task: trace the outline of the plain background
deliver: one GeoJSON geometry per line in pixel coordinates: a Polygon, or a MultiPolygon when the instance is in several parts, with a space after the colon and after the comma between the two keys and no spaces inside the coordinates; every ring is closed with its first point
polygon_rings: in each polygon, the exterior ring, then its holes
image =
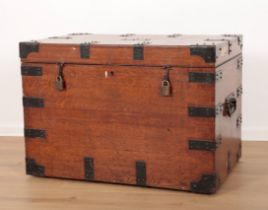
{"type": "Polygon", "coordinates": [[[23,136],[22,91],[21,87],[20,66],[18,52],[18,42],[77,32],[106,33],[129,33],[170,34],[174,33],[191,34],[229,34],[240,33],[244,35],[243,98],[243,118],[242,135],[244,140],[268,140],[268,73],[267,69],[268,63],[268,29],[267,25],[268,19],[268,1],[264,0],[201,0],[140,0],[86,0],[64,1],[48,0],[44,1],[28,0],[0,0],[0,36],[1,40],[0,51],[0,136],[23,136]]]}

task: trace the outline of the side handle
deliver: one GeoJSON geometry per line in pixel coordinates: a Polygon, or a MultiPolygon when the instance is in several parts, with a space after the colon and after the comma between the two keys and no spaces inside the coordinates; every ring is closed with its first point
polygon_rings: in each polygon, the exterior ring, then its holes
{"type": "Polygon", "coordinates": [[[223,106],[223,116],[231,117],[234,112],[236,111],[237,105],[237,101],[235,97],[229,97],[231,98],[226,98],[224,103],[223,106]]]}

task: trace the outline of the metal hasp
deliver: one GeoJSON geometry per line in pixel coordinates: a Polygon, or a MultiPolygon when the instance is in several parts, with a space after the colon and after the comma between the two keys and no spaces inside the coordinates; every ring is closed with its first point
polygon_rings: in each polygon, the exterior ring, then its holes
{"type": "Polygon", "coordinates": [[[91,55],[90,50],[91,48],[90,43],[81,43],[80,46],[80,57],[86,59],[86,58],[90,58],[90,53],[91,55]]]}
{"type": "Polygon", "coordinates": [[[22,76],[42,76],[43,74],[42,67],[32,66],[21,66],[21,72],[22,76]]]}
{"type": "Polygon", "coordinates": [[[45,171],[45,167],[41,165],[37,164],[35,160],[31,158],[26,158],[26,174],[30,175],[39,176],[44,176],[45,171]]]}
{"type": "Polygon", "coordinates": [[[28,54],[32,52],[38,52],[39,48],[39,43],[37,42],[20,42],[19,45],[19,52],[20,58],[27,58],[28,54]]]}
{"type": "Polygon", "coordinates": [[[194,45],[196,46],[191,46],[190,49],[190,55],[196,55],[202,57],[206,63],[215,63],[216,61],[216,50],[215,46],[198,45],[194,45]]]}
{"type": "Polygon", "coordinates": [[[23,97],[23,106],[26,107],[33,107],[40,108],[44,107],[44,99],[40,98],[27,97],[23,97]]]}
{"type": "Polygon", "coordinates": [[[213,84],[215,81],[215,74],[213,73],[196,72],[195,72],[189,72],[189,82],[198,83],[202,83],[213,84]]]}
{"type": "Polygon", "coordinates": [[[41,129],[26,129],[28,128],[24,129],[24,136],[27,138],[45,138],[46,136],[46,131],[41,129]]]}
{"type": "Polygon", "coordinates": [[[217,185],[218,179],[216,174],[203,174],[200,180],[196,182],[191,182],[191,191],[194,192],[199,193],[210,194],[215,193],[217,185]]]}
{"type": "Polygon", "coordinates": [[[94,178],[94,159],[91,157],[85,157],[84,160],[85,177],[86,180],[93,180],[94,178]]]}
{"type": "Polygon", "coordinates": [[[140,186],[146,186],[146,163],[143,161],[136,161],[136,184],[140,186]]]}
{"type": "Polygon", "coordinates": [[[215,108],[205,107],[188,107],[188,115],[191,117],[215,117],[215,108]]]}
{"type": "Polygon", "coordinates": [[[133,59],[136,60],[144,60],[144,48],[143,44],[135,44],[133,47],[133,59]]]}

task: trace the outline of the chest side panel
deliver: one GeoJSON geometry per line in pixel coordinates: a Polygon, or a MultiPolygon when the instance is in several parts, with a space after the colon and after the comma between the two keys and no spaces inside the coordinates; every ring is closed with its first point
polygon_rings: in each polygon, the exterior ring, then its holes
{"type": "Polygon", "coordinates": [[[216,71],[219,76],[216,82],[216,99],[215,101],[217,106],[219,107],[220,113],[216,119],[216,135],[220,136],[221,143],[216,153],[215,159],[216,163],[216,170],[220,178],[221,182],[223,182],[234,167],[241,156],[241,134],[242,112],[241,108],[242,96],[242,54],[234,59],[217,68],[216,71]]]}

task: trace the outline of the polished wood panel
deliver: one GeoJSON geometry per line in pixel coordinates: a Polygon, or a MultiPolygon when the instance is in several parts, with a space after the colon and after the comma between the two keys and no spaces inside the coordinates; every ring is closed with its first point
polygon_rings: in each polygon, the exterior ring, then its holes
{"type": "MultiPolygon", "coordinates": [[[[214,107],[214,84],[207,84],[189,83],[188,73],[191,68],[172,68],[169,74],[172,87],[172,97],[164,97],[160,95],[160,88],[164,73],[163,68],[157,67],[115,66],[85,65],[65,65],[63,71],[66,84],[66,90],[61,92],[55,89],[54,83],[57,76],[57,64],[38,64],[31,65],[42,66],[44,75],[40,77],[23,76],[23,84],[24,96],[44,98],[45,108],[25,108],[25,127],[45,129],[47,133],[45,140],[26,138],[26,155],[45,167],[45,176],[78,179],[85,179],[83,158],[87,156],[94,157],[94,180],[128,184],[136,184],[135,161],[142,160],[146,162],[147,180],[146,185],[164,188],[190,190],[191,182],[198,181],[202,174],[210,174],[214,172],[213,151],[188,151],[188,138],[214,140],[214,118],[196,118],[188,116],[188,106],[201,106],[214,107]],[[105,77],[105,71],[113,71],[112,77],[105,77]]],[[[201,68],[193,71],[214,73],[214,68],[201,68]]]]}
{"type": "Polygon", "coordinates": [[[204,195],[173,191],[108,184],[98,183],[82,182],[58,179],[47,179],[29,176],[25,175],[24,150],[24,142],[22,137],[0,137],[0,208],[7,210],[33,210],[37,209],[42,210],[55,210],[62,209],[75,210],[79,209],[118,210],[150,209],[157,210],[174,210],[180,208],[190,210],[194,210],[198,209],[205,210],[250,210],[254,209],[261,210],[268,210],[267,196],[268,192],[268,166],[268,152],[268,142],[243,142],[243,156],[240,162],[233,170],[233,171],[217,194],[211,195],[204,195]]]}

